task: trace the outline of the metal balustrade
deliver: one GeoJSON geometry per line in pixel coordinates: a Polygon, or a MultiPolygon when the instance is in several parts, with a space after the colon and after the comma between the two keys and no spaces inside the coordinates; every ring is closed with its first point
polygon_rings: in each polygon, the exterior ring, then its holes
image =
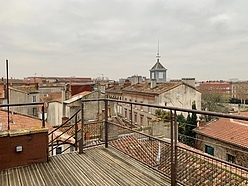
{"type": "Polygon", "coordinates": [[[239,165],[222,160],[186,145],[178,141],[179,134],[178,133],[178,127],[177,114],[182,112],[191,113],[196,113],[197,115],[212,116],[220,118],[227,118],[248,121],[248,117],[235,115],[203,111],[180,108],[141,103],[107,99],[90,99],[86,100],[82,100],[81,115],[81,124],[79,120],[73,126],[77,132],[74,133],[75,142],[74,145],[82,153],[84,148],[104,144],[106,148],[110,145],[130,156],[153,168],[154,170],[162,173],[171,179],[171,185],[248,185],[248,169],[239,165]],[[168,124],[170,128],[170,140],[152,136],[143,129],[147,126],[142,126],[138,123],[134,125],[133,114],[125,126],[123,123],[119,124],[112,120],[109,113],[107,111],[111,104],[116,104],[117,102],[120,107],[123,104],[130,105],[131,113],[133,112],[133,105],[137,105],[142,106],[142,111],[144,107],[167,110],[170,115],[170,117],[168,124]],[[103,118],[96,123],[92,123],[84,120],[85,109],[83,105],[88,102],[92,102],[95,101],[104,102],[105,110],[103,118]],[[76,129],[76,127],[81,129],[76,129]]]}

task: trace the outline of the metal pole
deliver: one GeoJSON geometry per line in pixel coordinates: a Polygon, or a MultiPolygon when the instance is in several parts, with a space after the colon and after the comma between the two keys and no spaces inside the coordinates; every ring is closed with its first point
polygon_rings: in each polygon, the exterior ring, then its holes
{"type": "MultiPolygon", "coordinates": [[[[9,75],[8,64],[8,60],[6,60],[6,67],[7,79],[7,83],[6,87],[7,91],[7,96],[6,94],[7,98],[7,104],[9,104],[9,75]]],[[[8,114],[8,130],[10,130],[10,118],[9,114],[10,108],[9,110],[9,105],[7,106],[8,114]]]]}
{"type": "Polygon", "coordinates": [[[174,174],[175,184],[176,186],[177,174],[177,146],[178,134],[178,130],[177,117],[176,110],[174,110],[174,174]]]}
{"type": "Polygon", "coordinates": [[[77,122],[77,115],[76,113],[75,120],[75,151],[77,151],[78,135],[77,134],[78,129],[77,122]]]}
{"type": "Polygon", "coordinates": [[[83,130],[84,124],[84,102],[82,102],[81,107],[81,138],[79,142],[79,152],[80,154],[83,153],[83,149],[84,135],[84,128],[83,130]]]}
{"type": "Polygon", "coordinates": [[[131,108],[131,115],[130,113],[131,119],[130,117],[131,121],[131,127],[133,123],[133,114],[132,107],[133,109],[132,104],[133,103],[130,104],[131,108]]]}
{"type": "Polygon", "coordinates": [[[174,122],[173,113],[171,109],[170,111],[171,127],[171,186],[176,186],[175,173],[175,166],[174,151],[174,122]]]}
{"type": "Polygon", "coordinates": [[[104,100],[105,104],[105,119],[104,117],[105,121],[105,148],[108,148],[108,100],[106,99],[104,100]]]}
{"type": "Polygon", "coordinates": [[[43,102],[42,109],[42,128],[45,128],[45,115],[44,104],[43,102]]]}

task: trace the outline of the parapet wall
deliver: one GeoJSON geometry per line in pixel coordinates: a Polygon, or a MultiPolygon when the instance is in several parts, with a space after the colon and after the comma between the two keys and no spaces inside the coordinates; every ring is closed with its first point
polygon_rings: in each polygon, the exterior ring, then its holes
{"type": "Polygon", "coordinates": [[[39,128],[39,129],[28,130],[24,130],[6,131],[0,132],[0,170],[11,168],[15,167],[28,165],[34,163],[43,162],[47,161],[48,154],[48,130],[43,128],[39,128]]]}

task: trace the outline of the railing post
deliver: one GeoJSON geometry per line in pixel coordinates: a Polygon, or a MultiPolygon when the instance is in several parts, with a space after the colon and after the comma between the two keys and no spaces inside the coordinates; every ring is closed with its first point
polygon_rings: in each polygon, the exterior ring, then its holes
{"type": "Polygon", "coordinates": [[[42,128],[45,128],[45,113],[44,104],[43,102],[42,109],[42,128]]]}
{"type": "Polygon", "coordinates": [[[176,186],[176,176],[175,161],[174,142],[174,119],[172,110],[170,110],[170,114],[171,128],[171,186],[176,186]]]}
{"type": "Polygon", "coordinates": [[[51,140],[52,152],[52,157],[54,155],[53,152],[53,145],[54,147],[53,138],[53,132],[51,136],[51,140]]]}
{"type": "Polygon", "coordinates": [[[77,151],[78,135],[77,134],[78,129],[77,122],[77,115],[76,113],[75,120],[75,151],[77,151]]]}
{"type": "Polygon", "coordinates": [[[130,113],[131,119],[130,117],[131,121],[131,127],[133,123],[133,114],[132,107],[133,109],[132,103],[130,103],[131,109],[131,115],[130,113]]]}
{"type": "Polygon", "coordinates": [[[174,110],[174,116],[173,114],[174,118],[174,165],[175,177],[174,175],[175,181],[175,186],[177,182],[177,148],[178,134],[178,130],[177,117],[176,110],[174,110]]]}
{"type": "Polygon", "coordinates": [[[104,121],[105,119],[105,125],[104,123],[105,127],[105,148],[108,148],[108,100],[106,99],[104,100],[105,104],[105,116],[104,121]]]}
{"type": "Polygon", "coordinates": [[[83,126],[84,128],[84,102],[82,102],[81,107],[81,138],[79,142],[79,152],[80,154],[83,153],[83,149],[84,135],[83,126]]]}

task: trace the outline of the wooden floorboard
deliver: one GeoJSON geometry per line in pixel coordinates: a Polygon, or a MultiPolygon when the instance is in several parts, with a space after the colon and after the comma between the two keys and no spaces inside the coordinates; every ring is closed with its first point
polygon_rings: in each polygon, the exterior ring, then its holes
{"type": "Polygon", "coordinates": [[[48,162],[34,164],[27,166],[9,169],[0,171],[0,186],[53,186],[66,186],[70,185],[75,186],[124,186],[128,185],[133,186],[155,186],[170,185],[168,178],[156,171],[137,161],[117,150],[112,147],[107,148],[107,149],[102,146],[84,150],[84,154],[79,154],[76,152],[50,157],[48,162]]]}

